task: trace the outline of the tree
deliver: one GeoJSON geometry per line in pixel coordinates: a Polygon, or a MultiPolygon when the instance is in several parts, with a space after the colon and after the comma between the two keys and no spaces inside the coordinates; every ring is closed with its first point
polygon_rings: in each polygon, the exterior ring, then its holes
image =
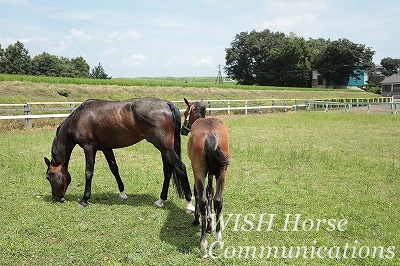
{"type": "Polygon", "coordinates": [[[4,53],[4,49],[3,51],[2,47],[0,43],[0,73],[5,73],[4,67],[2,61],[3,61],[4,53]]]}
{"type": "Polygon", "coordinates": [[[273,33],[268,30],[264,30],[260,32],[253,31],[251,32],[242,32],[236,35],[234,40],[231,43],[231,47],[226,49],[226,56],[225,71],[228,76],[243,85],[252,85],[256,84],[263,85],[267,84],[271,78],[269,61],[271,49],[274,48],[279,47],[279,45],[286,36],[282,33],[273,33]]]}
{"type": "Polygon", "coordinates": [[[90,66],[82,56],[69,60],[72,67],[73,70],[74,68],[74,77],[87,78],[90,76],[89,70],[90,72],[90,66]]]}
{"type": "Polygon", "coordinates": [[[384,58],[383,58],[380,63],[382,65],[383,69],[382,74],[385,76],[389,76],[393,74],[397,74],[399,70],[400,64],[400,59],[395,59],[388,57],[384,58]]]}
{"type": "Polygon", "coordinates": [[[309,38],[309,39],[307,42],[310,52],[310,62],[312,66],[315,66],[316,62],[319,60],[322,55],[322,53],[330,42],[330,39],[326,40],[322,38],[315,39],[309,38]]]}
{"type": "Polygon", "coordinates": [[[310,78],[311,66],[309,59],[310,57],[310,51],[308,45],[304,39],[291,34],[282,41],[279,47],[272,48],[270,54],[270,71],[273,77],[268,83],[271,85],[282,86],[289,86],[306,87],[310,78]]]}
{"type": "Polygon", "coordinates": [[[279,32],[274,33],[268,30],[257,32],[253,30],[251,33],[243,32],[237,34],[234,40],[231,44],[231,47],[226,49],[226,63],[225,72],[231,78],[237,80],[239,84],[248,85],[263,85],[286,86],[306,86],[310,76],[311,65],[309,60],[310,56],[310,51],[306,41],[292,33],[288,36],[279,32]]]}
{"type": "Polygon", "coordinates": [[[372,60],[374,53],[375,52],[363,45],[354,43],[346,39],[338,39],[340,40],[329,42],[315,62],[315,67],[318,71],[321,74],[332,81],[335,87],[336,87],[346,81],[350,76],[356,79],[365,71],[371,71],[374,67],[372,60]]]}
{"type": "Polygon", "coordinates": [[[63,68],[61,60],[56,56],[55,55],[51,55],[45,52],[41,54],[36,56],[32,59],[32,65],[31,74],[34,75],[55,76],[62,76],[62,72],[63,68]]]}
{"type": "Polygon", "coordinates": [[[5,50],[0,58],[0,68],[3,73],[10,74],[30,74],[31,68],[31,58],[28,51],[21,42],[18,41],[14,44],[10,44],[5,50]]]}
{"type": "Polygon", "coordinates": [[[91,72],[90,76],[91,78],[100,79],[108,79],[112,78],[108,76],[105,72],[101,64],[99,62],[98,66],[94,67],[91,72]]]}

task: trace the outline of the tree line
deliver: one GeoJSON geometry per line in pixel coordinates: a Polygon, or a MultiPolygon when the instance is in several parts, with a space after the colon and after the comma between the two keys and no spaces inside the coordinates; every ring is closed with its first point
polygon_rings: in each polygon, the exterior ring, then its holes
{"type": "MultiPolygon", "coordinates": [[[[262,31],[242,32],[236,35],[229,48],[225,48],[226,54],[225,74],[239,83],[245,85],[260,85],[306,87],[311,86],[312,70],[315,70],[333,83],[334,87],[341,85],[350,77],[357,79],[365,72],[372,76],[375,71],[375,66],[372,60],[375,51],[365,45],[352,42],[345,38],[332,41],[321,38],[307,40],[292,33],[288,35],[280,32],[272,32],[267,29],[262,31]]],[[[388,75],[399,72],[400,59],[384,58],[380,63],[384,69],[383,74],[388,75]]]]}
{"type": "Polygon", "coordinates": [[[82,56],[74,58],[61,57],[44,52],[31,58],[28,51],[22,42],[18,41],[15,43],[10,45],[5,49],[3,49],[0,43],[0,73],[7,74],[16,74],[42,76],[64,77],[79,78],[86,78],[107,79],[111,78],[105,73],[104,69],[100,63],[90,70],[90,66],[82,56]]]}

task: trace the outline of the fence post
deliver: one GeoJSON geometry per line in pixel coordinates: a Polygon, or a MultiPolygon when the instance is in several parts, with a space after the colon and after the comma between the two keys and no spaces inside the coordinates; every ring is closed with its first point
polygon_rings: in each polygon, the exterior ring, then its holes
{"type": "Polygon", "coordinates": [[[228,102],[228,115],[230,115],[230,101],[228,100],[227,104],[228,102]]]}
{"type": "Polygon", "coordinates": [[[275,113],[275,106],[274,108],[275,104],[275,102],[276,101],[272,100],[272,104],[273,108],[272,109],[273,113],[275,113]]]}
{"type": "MultiPolygon", "coordinates": [[[[26,103],[24,107],[24,115],[30,115],[31,113],[30,108],[28,103],[26,103]]],[[[32,120],[30,118],[26,118],[24,119],[25,123],[25,126],[29,128],[32,128],[32,120]]]]}
{"type": "Polygon", "coordinates": [[[248,108],[247,110],[248,105],[248,101],[246,99],[245,104],[245,115],[249,114],[248,113],[248,108]]]}
{"type": "MultiPolygon", "coordinates": [[[[208,101],[208,108],[211,108],[211,103],[212,102],[208,101]]],[[[209,114],[211,117],[212,113],[212,110],[209,109],[209,114]]]]}

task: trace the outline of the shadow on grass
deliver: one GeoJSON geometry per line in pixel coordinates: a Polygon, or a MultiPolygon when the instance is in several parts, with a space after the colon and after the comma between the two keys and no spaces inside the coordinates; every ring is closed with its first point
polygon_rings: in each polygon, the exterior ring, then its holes
{"type": "Polygon", "coordinates": [[[160,239],[165,242],[175,247],[180,252],[184,254],[193,253],[193,249],[199,246],[200,237],[197,233],[201,228],[197,226],[193,226],[192,222],[194,218],[192,214],[185,214],[184,209],[172,202],[166,201],[164,209],[168,210],[168,215],[161,229],[160,234],[160,239]]]}
{"type": "MultiPolygon", "coordinates": [[[[164,209],[167,213],[167,216],[161,229],[159,234],[160,240],[170,245],[175,247],[178,252],[185,254],[197,252],[193,250],[199,246],[200,236],[199,232],[201,230],[199,226],[193,226],[192,222],[194,218],[192,213],[191,215],[185,214],[184,205],[182,200],[182,205],[179,206],[169,199],[165,203],[164,209]]],[[[127,205],[135,207],[144,206],[154,207],[154,211],[161,211],[153,205],[158,198],[150,194],[129,194],[126,200],[118,200],[118,194],[114,193],[102,193],[96,193],[92,195],[86,208],[90,208],[91,205],[107,205],[111,206],[116,205],[127,205]]],[[[66,194],[66,200],[69,202],[76,202],[78,208],[79,201],[82,197],[82,194],[73,194],[66,194]]],[[[43,201],[52,202],[51,194],[43,197],[43,201]]]]}

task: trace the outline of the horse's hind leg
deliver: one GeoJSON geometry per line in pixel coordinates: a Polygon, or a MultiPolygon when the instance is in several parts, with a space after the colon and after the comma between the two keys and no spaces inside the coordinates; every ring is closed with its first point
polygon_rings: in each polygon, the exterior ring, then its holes
{"type": "Polygon", "coordinates": [[[127,198],[127,196],[124,191],[124,185],[120,176],[119,171],[114,154],[111,148],[108,150],[103,150],[103,153],[108,163],[110,169],[115,178],[118,185],[118,188],[120,192],[119,198],[122,200],[128,199],[127,198]]]}
{"type": "Polygon", "coordinates": [[[214,246],[218,248],[221,247],[220,244],[222,240],[221,226],[220,223],[220,216],[222,211],[223,203],[223,197],[222,195],[225,184],[226,172],[226,167],[225,169],[221,171],[220,175],[216,177],[216,193],[214,199],[214,208],[216,215],[216,231],[215,236],[217,243],[218,244],[214,246]]]}
{"type": "Polygon", "coordinates": [[[198,201],[197,206],[200,212],[201,216],[201,227],[202,225],[201,238],[200,243],[201,255],[202,259],[207,257],[207,248],[208,244],[206,236],[207,236],[207,228],[206,230],[207,224],[207,210],[209,203],[206,196],[204,189],[204,180],[201,180],[197,177],[195,177],[195,182],[196,190],[198,194],[198,201]]]}
{"type": "Polygon", "coordinates": [[[199,198],[195,185],[194,186],[194,191],[195,201],[195,205],[194,218],[193,225],[197,226],[198,225],[200,224],[200,217],[199,202],[199,198]]]}
{"type": "Polygon", "coordinates": [[[208,203],[207,206],[207,233],[211,233],[212,229],[212,202],[214,195],[213,183],[214,175],[213,176],[210,172],[208,175],[208,184],[206,190],[206,195],[208,203]]]}
{"type": "Polygon", "coordinates": [[[161,152],[162,156],[164,176],[164,180],[162,190],[159,199],[154,203],[158,207],[164,207],[164,202],[167,198],[169,185],[172,174],[174,173],[179,180],[177,182],[181,184],[176,184],[177,186],[181,185],[186,199],[186,210],[185,210],[187,214],[192,213],[195,209],[191,202],[192,196],[186,170],[186,167],[174,150],[167,150],[161,149],[156,146],[161,152]]]}
{"type": "Polygon", "coordinates": [[[162,156],[163,168],[164,178],[162,190],[160,196],[160,197],[155,203],[156,206],[161,208],[164,207],[164,202],[167,198],[169,185],[173,170],[173,167],[164,156],[162,156]]]}

